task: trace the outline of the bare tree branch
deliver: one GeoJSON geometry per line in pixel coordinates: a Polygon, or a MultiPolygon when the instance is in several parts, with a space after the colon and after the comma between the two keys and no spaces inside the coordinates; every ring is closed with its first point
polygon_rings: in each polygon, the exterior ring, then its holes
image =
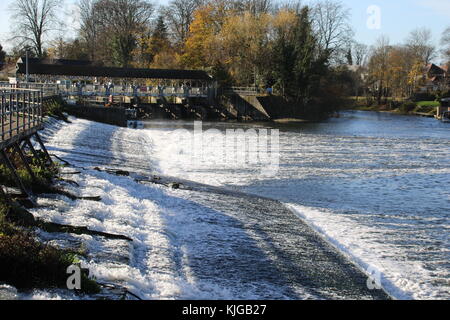
{"type": "Polygon", "coordinates": [[[410,33],[408,38],[406,42],[406,46],[416,58],[421,60],[425,64],[429,64],[433,58],[435,58],[437,53],[436,48],[433,44],[431,40],[432,40],[432,33],[430,29],[424,28],[419,28],[414,30],[410,33]]]}
{"type": "Polygon", "coordinates": [[[53,0],[17,0],[11,4],[10,9],[13,15],[12,16],[13,23],[12,38],[14,40],[19,40],[22,45],[29,45],[35,52],[38,57],[43,57],[44,49],[45,36],[59,24],[57,22],[56,11],[58,7],[62,6],[63,1],[53,0]]]}
{"type": "Polygon", "coordinates": [[[194,14],[195,10],[201,6],[205,2],[202,0],[172,0],[162,11],[167,22],[168,26],[176,44],[181,45],[185,42],[189,34],[189,29],[192,22],[194,18],[194,14]]]}
{"type": "Polygon", "coordinates": [[[350,11],[340,1],[326,0],[322,0],[316,4],[313,9],[313,24],[316,31],[320,47],[323,52],[327,53],[332,57],[334,55],[339,53],[340,49],[349,48],[354,34],[349,22],[350,16],[350,11]]]}

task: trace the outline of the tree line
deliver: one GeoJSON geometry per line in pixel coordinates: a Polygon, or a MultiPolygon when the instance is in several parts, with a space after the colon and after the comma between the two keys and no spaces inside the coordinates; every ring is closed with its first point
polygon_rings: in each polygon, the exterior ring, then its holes
{"type": "MultiPolygon", "coordinates": [[[[425,63],[429,63],[436,53],[436,48],[432,46],[430,30],[422,29],[414,30],[404,45],[391,46],[386,38],[382,38],[372,47],[354,42],[349,10],[340,0],[319,0],[307,6],[297,2],[285,2],[266,0],[172,0],[166,5],[158,7],[157,3],[145,0],[79,0],[77,4],[79,14],[76,35],[72,40],[65,36],[66,27],[58,18],[61,14],[61,0],[16,0],[11,7],[14,22],[13,37],[17,45],[14,54],[19,57],[27,49],[33,56],[67,59],[92,60],[99,65],[110,66],[144,68],[201,69],[208,71],[224,86],[256,86],[262,88],[272,87],[278,93],[304,107],[313,101],[331,105],[339,103],[339,96],[359,94],[365,87],[380,99],[388,93],[403,96],[411,94],[419,84],[416,77],[425,63]],[[342,65],[360,66],[350,70],[342,65]]],[[[450,61],[450,27],[442,38],[450,61]]]]}
{"type": "MultiPolygon", "coordinates": [[[[384,36],[380,37],[374,46],[371,48],[367,63],[364,67],[367,74],[366,82],[362,83],[379,105],[388,97],[403,98],[409,98],[413,96],[421,86],[426,84],[426,68],[438,58],[439,51],[432,41],[433,36],[431,30],[424,28],[419,28],[412,31],[402,44],[391,44],[388,37],[384,36]]],[[[442,34],[442,43],[444,46],[443,54],[445,59],[450,62],[450,27],[442,34]]],[[[443,82],[442,91],[448,90],[443,82]]]]}

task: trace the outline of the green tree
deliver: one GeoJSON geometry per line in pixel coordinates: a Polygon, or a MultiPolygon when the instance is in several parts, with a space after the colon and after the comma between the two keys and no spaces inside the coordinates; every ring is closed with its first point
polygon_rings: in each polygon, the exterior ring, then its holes
{"type": "Polygon", "coordinates": [[[168,38],[167,29],[164,19],[164,18],[161,14],[158,18],[157,23],[152,35],[150,43],[150,50],[153,54],[154,57],[157,54],[162,51],[170,45],[168,38]]]}
{"type": "Polygon", "coordinates": [[[167,28],[164,19],[164,18],[161,14],[158,18],[154,29],[142,33],[139,38],[137,46],[133,54],[135,57],[135,61],[134,65],[138,67],[142,67],[149,68],[157,55],[163,52],[167,52],[170,47],[170,42],[168,38],[167,28]]]}
{"type": "Polygon", "coordinates": [[[291,34],[279,34],[274,46],[274,77],[281,88],[286,97],[293,100],[301,105],[306,104],[310,97],[312,87],[324,70],[326,60],[317,56],[317,39],[314,37],[308,7],[303,7],[297,17],[291,34]]]}

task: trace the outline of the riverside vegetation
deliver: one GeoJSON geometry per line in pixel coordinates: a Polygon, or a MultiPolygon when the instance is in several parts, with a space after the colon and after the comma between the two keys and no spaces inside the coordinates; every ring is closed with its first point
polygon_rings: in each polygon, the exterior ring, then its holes
{"type": "MultiPolygon", "coordinates": [[[[86,230],[82,228],[63,226],[42,221],[35,219],[31,213],[24,208],[24,200],[4,193],[4,187],[12,188],[16,186],[11,173],[4,165],[0,165],[0,274],[0,283],[11,285],[22,291],[26,291],[34,289],[67,288],[67,270],[69,266],[79,264],[79,257],[83,256],[84,252],[61,249],[41,242],[36,235],[37,228],[50,232],[64,232],[81,233],[86,230]]],[[[59,175],[60,167],[56,165],[45,165],[40,161],[27,155],[33,175],[28,172],[17,156],[13,154],[12,150],[6,150],[17,170],[18,175],[26,188],[36,194],[45,193],[56,193],[71,197],[73,199],[78,198],[54,186],[53,182],[60,179],[59,175]]],[[[53,100],[46,103],[47,114],[67,120],[63,114],[64,106],[59,100],[53,100]]],[[[82,286],[81,293],[93,294],[100,292],[100,286],[93,280],[88,278],[86,274],[82,273],[82,286]]]]}

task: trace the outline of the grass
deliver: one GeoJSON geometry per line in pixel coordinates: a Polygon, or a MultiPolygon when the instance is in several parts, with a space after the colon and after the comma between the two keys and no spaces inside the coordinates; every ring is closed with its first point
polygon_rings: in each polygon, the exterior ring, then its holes
{"type": "MultiPolygon", "coordinates": [[[[19,155],[12,156],[12,150],[5,150],[9,155],[10,160],[14,163],[17,169],[16,171],[21,180],[26,188],[31,190],[33,187],[37,187],[47,185],[51,182],[52,178],[58,174],[59,170],[58,166],[45,166],[38,160],[34,158],[30,155],[25,155],[27,159],[34,176],[34,179],[29,172],[25,167],[19,155]]],[[[15,187],[15,181],[9,169],[4,165],[0,163],[0,181],[5,185],[11,187],[15,187]]],[[[40,159],[45,157],[42,151],[36,151],[40,159]]]]}
{"type": "Polygon", "coordinates": [[[436,107],[440,106],[440,102],[436,101],[420,101],[415,104],[419,107],[436,107]]]}
{"type": "MultiPolygon", "coordinates": [[[[33,289],[49,289],[56,288],[67,289],[67,280],[69,276],[66,269],[70,266],[79,264],[79,257],[81,253],[62,249],[40,242],[35,235],[35,228],[39,225],[31,214],[16,203],[0,195],[0,283],[4,283],[15,287],[19,290],[25,291],[33,289]]],[[[12,156],[12,150],[6,150],[11,161],[17,169],[17,173],[26,188],[32,190],[38,189],[51,184],[52,179],[58,175],[59,170],[58,166],[46,166],[30,155],[26,155],[29,161],[34,177],[27,171],[19,155],[12,156]]],[[[64,114],[65,106],[63,101],[56,100],[45,101],[44,110],[46,114],[67,121],[64,114]]],[[[93,280],[88,278],[88,274],[81,272],[81,288],[80,293],[95,294],[100,292],[100,286],[93,280]]],[[[9,169],[5,165],[0,165],[0,177],[1,185],[15,187],[15,182],[9,169]]],[[[42,158],[42,153],[38,155],[42,158]]]]}
{"type": "Polygon", "coordinates": [[[363,97],[355,98],[357,97],[349,97],[349,102],[350,100],[352,107],[350,108],[354,110],[367,111],[389,111],[407,115],[417,113],[433,115],[436,111],[436,108],[441,104],[437,101],[418,101],[420,102],[405,101],[401,102],[397,100],[392,99],[388,99],[389,105],[367,105],[367,100],[363,97]]]}

